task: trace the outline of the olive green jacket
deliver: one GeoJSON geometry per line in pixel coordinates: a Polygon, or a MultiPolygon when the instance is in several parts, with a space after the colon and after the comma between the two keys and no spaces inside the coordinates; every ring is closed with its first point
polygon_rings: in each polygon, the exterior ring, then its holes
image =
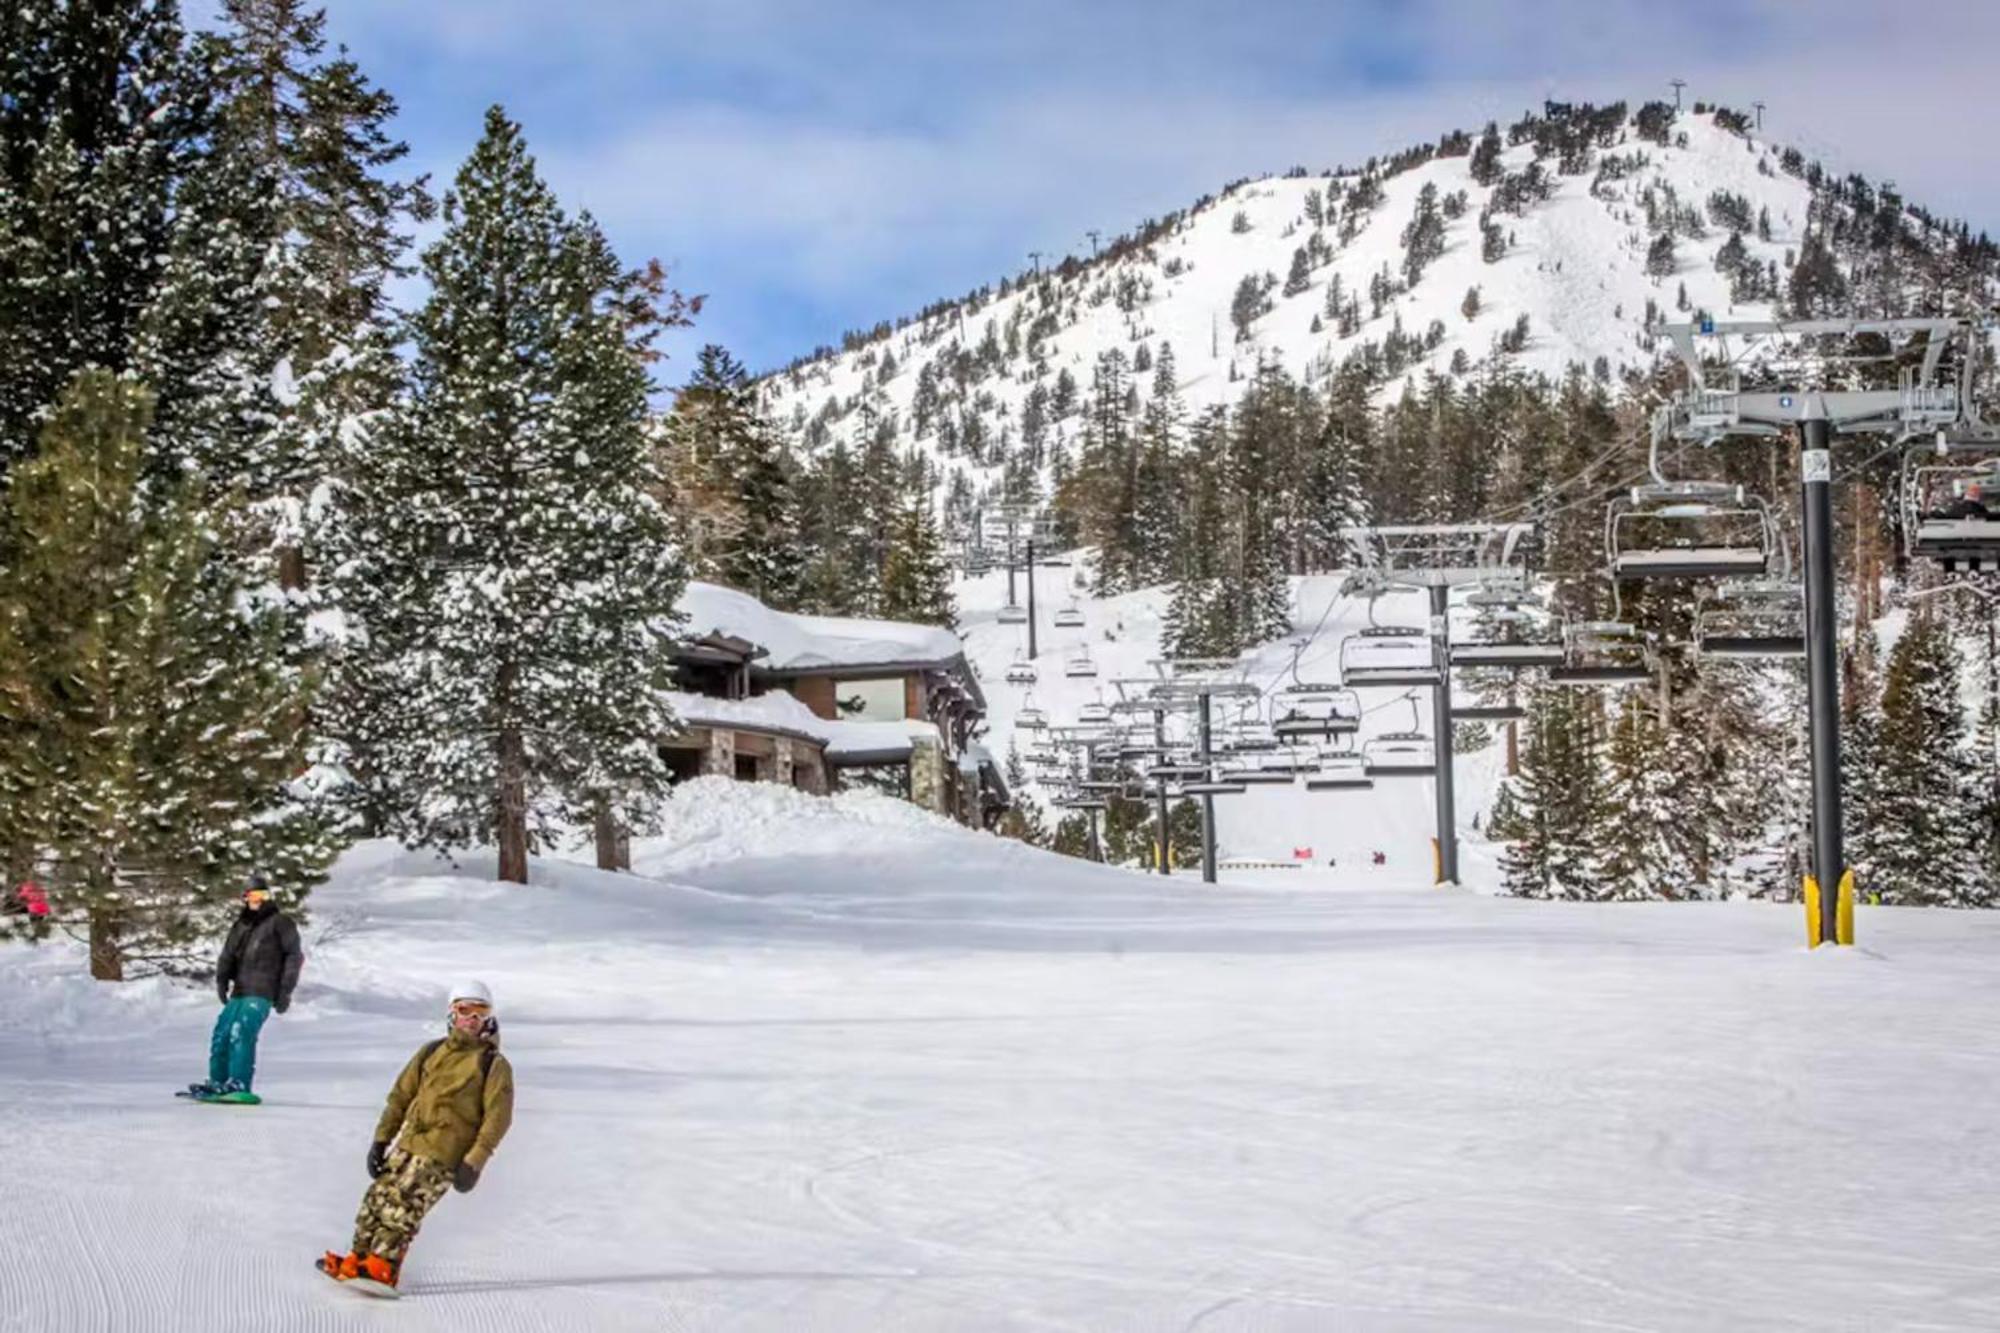
{"type": "Polygon", "coordinates": [[[489,1041],[497,1048],[497,1038],[482,1039],[454,1029],[425,1062],[423,1048],[413,1055],[395,1082],[375,1134],[376,1141],[389,1142],[401,1131],[401,1149],[451,1170],[462,1161],[482,1170],[511,1125],[514,1089],[510,1063],[495,1050],[481,1090],[480,1054],[489,1041]]]}

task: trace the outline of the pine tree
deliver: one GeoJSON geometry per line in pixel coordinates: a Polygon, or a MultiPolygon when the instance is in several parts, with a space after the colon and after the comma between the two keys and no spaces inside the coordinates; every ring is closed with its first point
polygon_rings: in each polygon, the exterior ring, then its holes
{"type": "Polygon", "coordinates": [[[242,486],[270,534],[282,586],[303,589],[317,542],[312,495],[324,477],[343,468],[346,453],[366,451],[399,380],[385,287],[402,269],[407,225],[431,217],[434,207],[421,181],[403,182],[385,177],[408,152],[385,128],[397,110],[393,97],[373,87],[345,52],[325,60],[324,11],[308,10],[301,0],[223,0],[224,33],[212,41],[221,150],[268,194],[255,303],[254,374],[272,387],[275,408],[221,475],[242,486]]]}
{"type": "Polygon", "coordinates": [[[791,460],[756,403],[756,391],[743,367],[724,348],[710,343],[699,351],[695,372],[680,392],[663,431],[677,534],[695,576],[715,580],[783,609],[796,604],[807,555],[800,541],[800,521],[791,460]]]}
{"type": "Polygon", "coordinates": [[[1402,269],[1406,286],[1415,288],[1427,266],[1443,254],[1445,241],[1444,223],[1438,207],[1438,192],[1434,183],[1426,182],[1418,194],[1411,220],[1402,233],[1403,254],[1402,269]]]}
{"type": "Polygon", "coordinates": [[[1310,287],[1311,261],[1304,247],[1294,249],[1287,278],[1282,289],[1284,296],[1289,298],[1305,292],[1310,287]]]}
{"type": "Polygon", "coordinates": [[[1674,240],[1671,232],[1662,232],[1650,243],[1646,260],[1646,271],[1649,276],[1660,278],[1673,275],[1677,268],[1674,240]]]}
{"type": "Polygon", "coordinates": [[[1510,826],[1521,835],[1508,845],[1501,862],[1507,891],[1520,897],[1594,899],[1605,895],[1597,875],[1601,856],[1601,781],[1598,745],[1592,714],[1596,702],[1576,690],[1548,689],[1532,693],[1520,776],[1510,781],[1510,826]]]}
{"type": "Polygon", "coordinates": [[[613,828],[641,824],[668,784],[655,744],[673,725],[662,696],[670,677],[667,638],[684,575],[658,495],[662,480],[646,434],[649,340],[682,306],[660,306],[657,273],[624,272],[590,219],[567,220],[537,174],[517,126],[496,106],[444,206],[445,233],[422,257],[432,293],[415,319],[410,405],[343,496],[343,601],[362,632],[346,663],[345,734],[381,819],[409,842],[446,848],[498,843],[500,879],[526,883],[529,852],[567,820],[599,816],[613,828]]]}
{"type": "Polygon", "coordinates": [[[287,898],[303,898],[336,852],[336,824],[304,782],[304,727],[314,683],[289,661],[282,604],[248,585],[230,551],[248,532],[240,504],[208,502],[201,477],[150,483],[144,478],[152,395],[107,371],[81,374],[46,427],[38,456],[17,468],[8,496],[4,564],[0,570],[0,777],[0,846],[34,864],[64,927],[87,923],[93,977],[124,980],[129,969],[184,966],[252,868],[266,869],[287,898]]]}
{"type": "Polygon", "coordinates": [[[1489,121],[1469,160],[1468,167],[1473,180],[1480,185],[1489,187],[1497,183],[1504,173],[1504,168],[1501,162],[1502,144],[1497,125],[1489,121]]]}
{"type": "Polygon", "coordinates": [[[1977,816],[1966,782],[1965,721],[1959,698],[1959,664],[1948,626],[1936,614],[1915,614],[1890,656],[1884,679],[1874,775],[1857,818],[1851,854],[1863,892],[1892,904],[1962,906],[1987,902],[1990,891],[1979,875],[1972,834],[1977,816]]]}
{"type": "Polygon", "coordinates": [[[926,494],[916,491],[908,497],[897,515],[882,573],[879,613],[882,618],[952,628],[956,621],[949,568],[926,494]]]}

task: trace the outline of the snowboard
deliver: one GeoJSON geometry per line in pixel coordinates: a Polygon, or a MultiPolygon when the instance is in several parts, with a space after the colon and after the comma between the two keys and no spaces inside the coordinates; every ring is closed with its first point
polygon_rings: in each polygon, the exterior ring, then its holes
{"type": "Polygon", "coordinates": [[[366,1277],[359,1277],[340,1279],[327,1271],[324,1258],[314,1261],[317,1270],[330,1277],[334,1277],[342,1286],[352,1288],[374,1298],[393,1300],[400,1299],[400,1293],[396,1288],[384,1285],[366,1277]]]}
{"type": "Polygon", "coordinates": [[[204,1095],[189,1088],[175,1092],[176,1097],[206,1104],[261,1105],[261,1097],[253,1092],[235,1092],[216,1095],[204,1095]]]}

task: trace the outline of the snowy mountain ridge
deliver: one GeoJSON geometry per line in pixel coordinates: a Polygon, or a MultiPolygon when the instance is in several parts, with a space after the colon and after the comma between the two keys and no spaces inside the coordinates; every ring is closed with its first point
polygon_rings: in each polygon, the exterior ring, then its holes
{"type": "Polygon", "coordinates": [[[942,490],[986,494],[1012,463],[1040,475],[1082,428],[1076,415],[1099,357],[1120,351],[1136,381],[1171,346],[1180,394],[1191,412],[1235,402],[1260,364],[1273,363],[1310,385],[1371,345],[1383,356],[1378,394],[1386,399],[1423,373],[1469,375],[1500,360],[1553,378],[1575,363],[1615,376],[1650,370],[1657,352],[1646,321],[1696,309],[1742,317],[1765,317],[1806,233],[1815,194],[1802,159],[1746,132],[1728,111],[1678,116],[1659,141],[1642,135],[1635,117],[1602,117],[1584,156],[1555,160],[1530,138],[1501,147],[1496,164],[1481,164],[1473,135],[1453,135],[1405,170],[1379,164],[1340,176],[1291,173],[1240,183],[1119,243],[1102,257],[1018,277],[861,338],[761,381],[765,410],[807,454],[840,440],[857,449],[882,430],[927,460],[942,490]],[[1410,240],[1426,194],[1443,228],[1410,283],[1410,240]],[[1237,305],[1247,276],[1263,286],[1249,319],[1237,305]]]}

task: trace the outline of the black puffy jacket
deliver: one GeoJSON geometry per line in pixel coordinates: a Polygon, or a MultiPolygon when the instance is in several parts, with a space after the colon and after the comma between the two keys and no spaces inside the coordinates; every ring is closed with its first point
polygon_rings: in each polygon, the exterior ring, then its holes
{"type": "Polygon", "coordinates": [[[264,997],[281,1009],[288,1006],[304,960],[296,925],[272,904],[267,903],[257,911],[242,910],[231,929],[218,958],[216,970],[217,991],[226,1000],[233,995],[264,997]]]}

